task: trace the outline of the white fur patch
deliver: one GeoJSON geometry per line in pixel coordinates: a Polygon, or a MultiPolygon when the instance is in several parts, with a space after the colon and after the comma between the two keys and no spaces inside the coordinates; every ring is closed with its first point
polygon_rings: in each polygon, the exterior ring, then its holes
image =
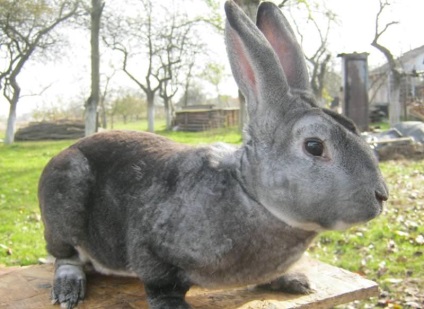
{"type": "Polygon", "coordinates": [[[102,274],[109,275],[113,275],[127,277],[137,277],[137,276],[134,272],[117,270],[110,269],[104,266],[92,257],[82,248],[78,246],[74,248],[78,251],[80,260],[85,263],[90,262],[93,266],[96,271],[102,274]]]}
{"type": "Polygon", "coordinates": [[[280,211],[276,210],[271,207],[266,207],[268,206],[264,205],[266,209],[267,209],[277,218],[292,227],[302,229],[302,230],[319,232],[325,230],[322,226],[316,223],[310,222],[302,222],[295,220],[289,216],[286,215],[280,211]]]}

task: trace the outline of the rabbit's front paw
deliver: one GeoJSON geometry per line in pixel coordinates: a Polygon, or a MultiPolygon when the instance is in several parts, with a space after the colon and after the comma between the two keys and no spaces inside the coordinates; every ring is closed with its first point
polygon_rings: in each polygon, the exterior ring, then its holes
{"type": "Polygon", "coordinates": [[[275,291],[285,292],[295,294],[309,294],[314,291],[311,286],[308,279],[304,274],[300,273],[288,273],[269,283],[258,285],[257,288],[266,290],[275,291]]]}
{"type": "Polygon", "coordinates": [[[70,309],[75,307],[79,301],[83,299],[85,295],[86,283],[86,277],[83,271],[81,266],[65,264],[62,264],[57,267],[55,274],[51,296],[52,300],[52,303],[59,303],[62,307],[70,309]]]}

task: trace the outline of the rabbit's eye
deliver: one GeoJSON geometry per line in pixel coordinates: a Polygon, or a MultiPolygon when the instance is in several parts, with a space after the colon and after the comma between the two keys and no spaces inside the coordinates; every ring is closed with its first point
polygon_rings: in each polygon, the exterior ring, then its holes
{"type": "Polygon", "coordinates": [[[310,140],[306,140],[304,146],[306,151],[313,156],[315,156],[319,157],[323,155],[324,149],[324,145],[322,141],[317,139],[308,139],[310,140]]]}

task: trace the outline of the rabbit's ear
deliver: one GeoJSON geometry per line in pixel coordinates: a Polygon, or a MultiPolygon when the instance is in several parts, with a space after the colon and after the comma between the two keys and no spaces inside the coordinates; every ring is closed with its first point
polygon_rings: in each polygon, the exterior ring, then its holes
{"type": "Polygon", "coordinates": [[[232,0],[225,3],[225,9],[227,17],[226,28],[226,36],[227,51],[234,77],[241,91],[248,101],[248,109],[251,116],[255,115],[260,110],[264,111],[269,109],[270,104],[278,107],[284,109],[290,108],[291,100],[285,100],[289,94],[289,86],[279,61],[274,51],[264,36],[256,26],[232,0]],[[286,102],[283,107],[281,102],[286,102]]]}
{"type": "Polygon", "coordinates": [[[274,4],[270,2],[262,2],[258,8],[257,17],[257,25],[271,45],[278,57],[290,87],[295,92],[297,90],[302,92],[310,90],[310,86],[308,73],[303,53],[297,41],[294,33],[291,27],[279,8],[274,4]]]}

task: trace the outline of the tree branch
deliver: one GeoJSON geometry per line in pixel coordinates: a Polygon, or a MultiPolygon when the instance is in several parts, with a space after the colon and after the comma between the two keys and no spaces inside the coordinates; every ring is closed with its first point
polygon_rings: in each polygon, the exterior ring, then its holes
{"type": "Polygon", "coordinates": [[[371,45],[381,52],[385,57],[389,65],[391,71],[396,79],[399,79],[401,75],[399,65],[395,59],[395,58],[391,52],[388,48],[380,44],[378,41],[383,34],[387,31],[390,26],[398,24],[400,22],[394,21],[388,23],[384,26],[383,30],[379,31],[379,26],[380,18],[385,8],[391,4],[386,0],[379,0],[379,10],[376,15],[375,31],[375,35],[371,45]]]}

